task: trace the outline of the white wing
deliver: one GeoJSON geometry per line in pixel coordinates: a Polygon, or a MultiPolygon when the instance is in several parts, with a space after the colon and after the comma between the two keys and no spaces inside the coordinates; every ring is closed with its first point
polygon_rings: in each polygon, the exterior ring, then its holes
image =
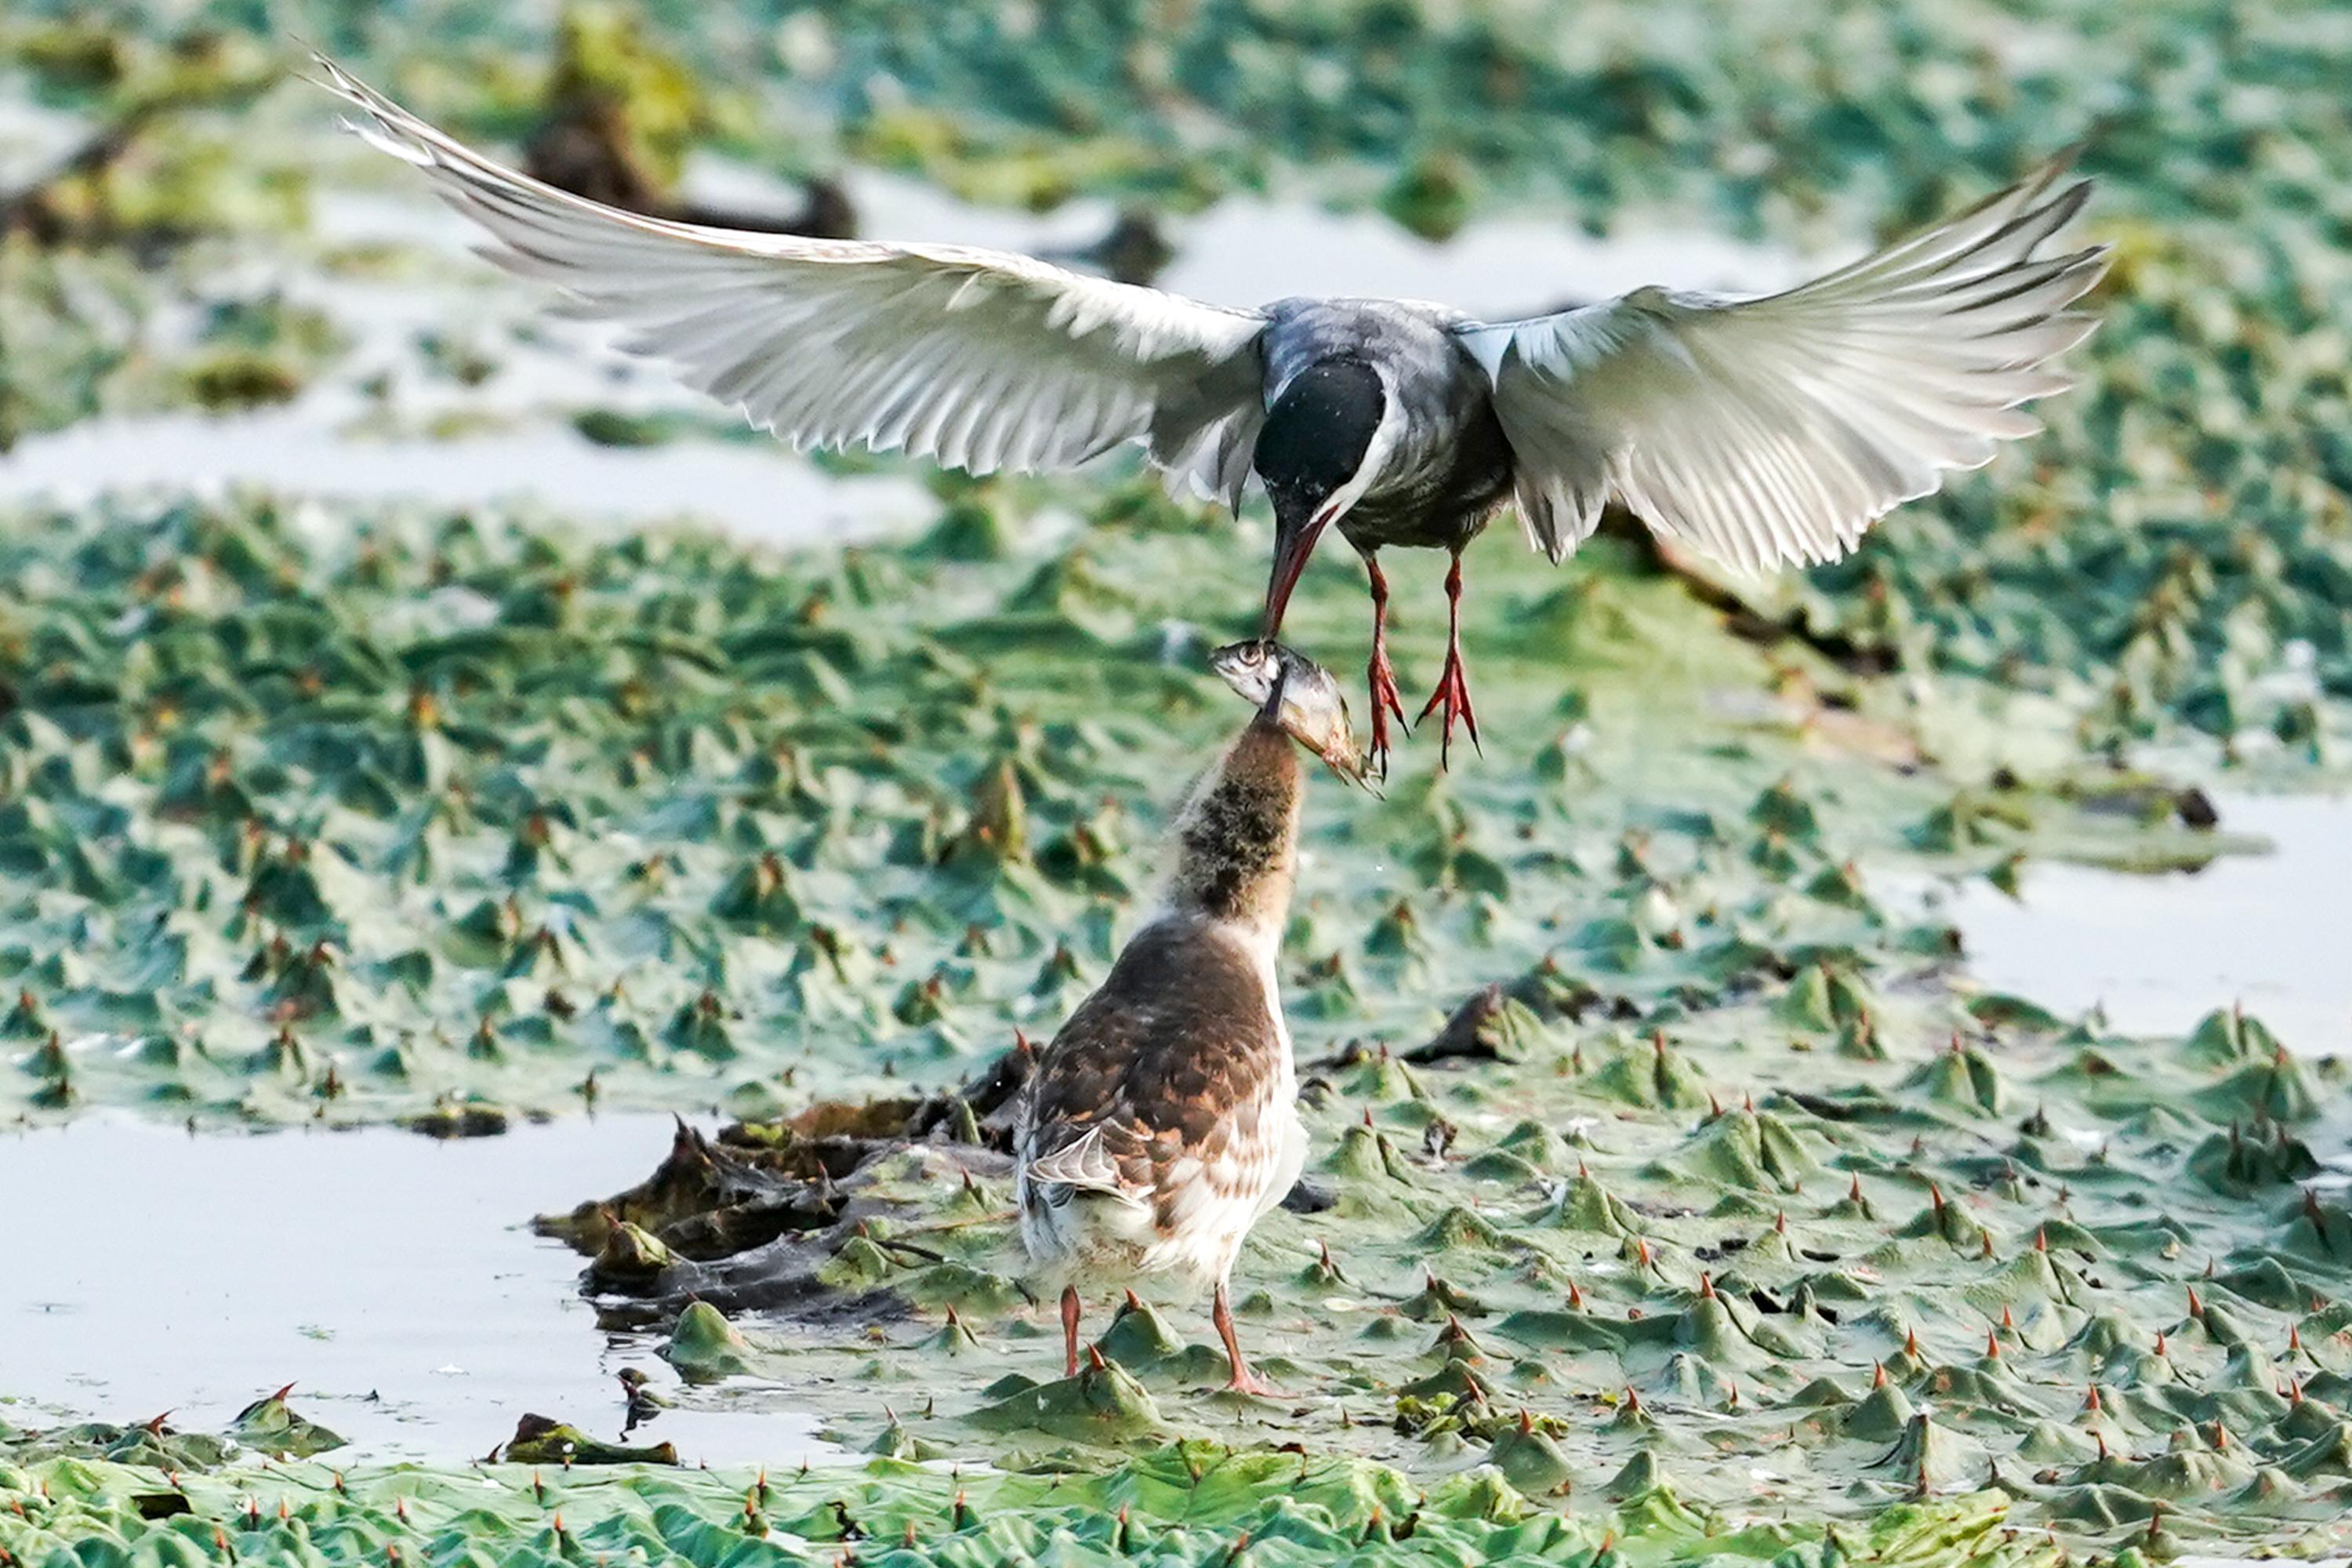
{"type": "Polygon", "coordinates": [[[974,472],[1069,467],[1129,440],[1145,440],[1155,463],[1236,505],[1262,413],[1257,342],[1265,318],[1061,269],[1026,257],[968,247],[828,241],[727,230],[644,217],[563,193],[474,153],[320,57],[325,84],[362,113],[352,130],[424,172],[445,201],[479,223],[498,242],[484,252],[509,270],[561,286],[581,315],[628,324],[631,350],[668,362],[681,377],[797,447],[898,448],[974,472]]]}
{"type": "Polygon", "coordinates": [[[1456,328],[1493,379],[1496,411],[1514,451],[1517,500],[1530,542],[1556,562],[1591,533],[1612,494],[1656,529],[1742,571],[1832,560],[1851,550],[1871,523],[1901,502],[1934,491],[1944,471],[1984,465],[2000,442],[2040,430],[2019,405],[2070,385],[2048,363],[2089,334],[2092,319],[2067,310],[2105,271],[2105,247],[2044,258],[2037,253],[2083,206],[2087,182],[2050,196],[2057,165],[1950,221],[1790,292],[1741,302],[1645,288],[1612,301],[1521,321],[1456,328]]]}

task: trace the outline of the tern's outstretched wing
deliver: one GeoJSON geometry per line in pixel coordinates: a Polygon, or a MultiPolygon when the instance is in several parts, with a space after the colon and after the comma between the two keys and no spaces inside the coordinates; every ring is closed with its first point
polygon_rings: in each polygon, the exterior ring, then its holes
{"type": "Polygon", "coordinates": [[[1591,532],[1612,495],[1654,529],[1742,571],[1836,559],[1895,505],[1937,489],[1944,471],[1984,465],[1998,443],[2041,428],[2019,405],[2070,385],[2048,363],[2089,334],[2091,317],[2067,310],[2105,271],[2104,247],[2043,258],[2039,253],[2084,205],[2087,182],[2050,195],[2058,165],[1949,221],[1807,285],[1765,299],[1728,300],[1646,288],[1611,301],[1529,320],[1455,329],[1493,378],[1496,410],[1514,451],[1517,502],[1530,542],[1557,561],[1591,532]]]}
{"type": "Polygon", "coordinates": [[[797,447],[898,448],[974,472],[1069,467],[1128,441],[1147,442],[1153,461],[1206,492],[1237,502],[1262,411],[1257,342],[1265,317],[1068,271],[1024,256],[966,247],[818,240],[692,226],[630,214],[562,192],[474,153],[320,58],[324,83],[360,112],[352,127],[375,145],[423,170],[443,199],[483,226],[496,242],[485,253],[514,272],[554,283],[572,297],[576,313],[632,327],[631,349],[671,363],[681,377],[797,447]]]}

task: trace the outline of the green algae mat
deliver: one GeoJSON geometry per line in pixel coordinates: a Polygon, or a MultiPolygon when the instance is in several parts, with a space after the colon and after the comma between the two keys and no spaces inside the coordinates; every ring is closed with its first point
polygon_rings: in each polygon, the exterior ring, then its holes
{"type": "Polygon", "coordinates": [[[362,1478],[297,1464],[217,1479],[89,1460],[54,1460],[28,1471],[0,1466],[18,1506],[0,1530],[10,1561],[140,1565],[229,1562],[487,1564],[694,1563],[699,1568],[810,1563],[984,1565],[1008,1563],[1233,1564],[1540,1563],[1599,1566],[1748,1561],[1817,1568],[1860,1559],[1896,1565],[2058,1563],[2060,1548],[2004,1525],[1997,1500],[1898,1507],[1851,1530],[1763,1525],[1721,1533],[1668,1507],[1627,1519],[1623,1532],[1596,1519],[1533,1509],[1487,1476],[1414,1490],[1391,1474],[1342,1460],[1174,1445],[1090,1477],[961,1476],[895,1459],[784,1479],[671,1470],[565,1471],[495,1465],[459,1476],[398,1471],[362,1478]]]}
{"type": "MultiPolygon", "coordinates": [[[[1200,654],[1247,618],[1254,529],[1174,513],[1139,489],[1121,492],[1071,549],[1046,558],[1003,543],[1009,521],[966,494],[914,545],[783,562],[674,533],[598,544],[475,516],[446,522],[352,520],[347,538],[315,545],[297,513],[268,504],[29,515],[0,542],[12,683],[0,732],[0,853],[12,874],[0,935],[1,1031],[22,1053],[0,1101],[22,1115],[142,1103],[203,1121],[404,1121],[444,1126],[602,1105],[777,1112],[821,1099],[961,1081],[1022,1030],[1048,1033],[1109,962],[1122,915],[1150,894],[1158,824],[1189,770],[1238,720],[1200,654]]],[[[2064,730],[2013,713],[2000,732],[1965,683],[1937,696],[1852,680],[1801,646],[1748,643],[1673,579],[1627,571],[1604,549],[1558,574],[1517,571],[1499,539],[1478,645],[1496,756],[1439,774],[1418,754],[1381,801],[1332,785],[1316,796],[1294,931],[1291,1011],[1310,1052],[1360,1039],[1416,1045],[1472,990],[1537,973],[1571,1013],[1659,1023],[1799,982],[1876,1037],[1941,1043],[1956,1013],[1875,1000],[1950,958],[1950,938],[1874,900],[1862,858],[1946,870],[1995,869],[2027,849],[2192,864],[2231,846],[2183,819],[2174,790],[2092,763],[1966,784],[1925,762],[1927,731],[1992,756],[2064,758],[2064,730]]],[[[1361,636],[1348,573],[1320,571],[1301,633],[1315,647],[1361,636]]],[[[1434,616],[1403,631],[1408,669],[1433,667],[1434,616]]]]}
{"type": "MultiPolygon", "coordinates": [[[[1898,513],[1852,563],[1769,586],[1701,581],[1614,534],[1554,573],[1498,528],[1473,556],[1470,646],[1489,750],[1443,775],[1413,743],[1382,799],[1316,780],[1285,981],[1315,1142],[1307,1176],[1243,1257],[1241,1330],[1288,1396],[1237,1402],[1196,1308],[1139,1300],[1090,1321],[1100,1362],[1062,1379],[1055,1327],[1022,1289],[1003,1142],[1010,1092],[1150,896],[1157,834],[1188,773],[1243,716],[1202,655],[1249,628],[1268,526],[1207,517],[1122,474],[1050,483],[934,481],[935,520],[908,542],[779,556],[673,528],[625,537],[526,509],[325,505],[299,497],[117,499],[0,514],[0,1123],[129,1108],[204,1131],[395,1122],[443,1136],[617,1107],[700,1118],[644,1184],[540,1221],[576,1247],[602,1322],[661,1339],[683,1402],[818,1412],[848,1457],[806,1474],[703,1472],[585,1410],[536,1413],[477,1466],[342,1465],[340,1439],[274,1395],[218,1433],[0,1415],[0,1564],[906,1562],[1957,1563],[2339,1548],[2352,1495],[2352,1250],[2341,1040],[2278,1040],[2226,998],[2185,1038],[2149,1041],[1983,989],[1917,889],[2053,858],[2149,870],[2246,851],[2192,782],[2315,788],[2339,780],[2352,673],[2346,217],[2340,17],[2303,5],[1521,8],[925,6],[648,9],[628,75],[667,166],[694,141],[803,174],[859,159],[996,203],[1097,195],[1174,210],[1299,180],[1435,235],[1517,202],[1599,232],[1677,223],[1792,243],[1951,206],[2080,135],[2118,262],[2074,393],[2030,454],[1898,513]]],[[[325,115],[268,84],[279,42],[237,13],[103,27],[38,0],[0,18],[6,89],[95,125],[173,116],[101,178],[64,178],[0,226],[0,447],[101,413],[269,405],[339,373],[356,334],[325,310],[218,281],[256,253],[301,267],[325,115]]],[[[329,5],[320,39],[475,133],[520,140],[538,111],[542,40],[499,6],[441,0],[404,14],[430,57],[329,5]]],[[[1368,630],[1359,578],[1336,558],[1309,572],[1290,635],[1345,673],[1368,630]]],[[[1400,569],[1398,659],[1409,689],[1433,677],[1443,624],[1433,576],[1400,569]]],[[[613,442],[708,441],[695,420],[564,410],[613,442]]],[[[438,384],[499,374],[438,338],[407,350],[438,384]]],[[[346,279],[408,264],[344,249],[346,279]]]]}
{"type": "MultiPolygon", "coordinates": [[[[1873,881],[1923,870],[1997,876],[2029,851],[2165,865],[2230,851],[2191,795],[2069,755],[2062,725],[1972,684],[1853,678],[1800,639],[1741,637],[1682,582],[1601,549],[1556,576],[1496,574],[1479,647],[1494,754],[1441,776],[1416,754],[1382,800],[1318,781],[1286,977],[1317,1143],[1309,1181],[1260,1228],[1244,1262],[1243,1320],[1295,1401],[1233,1403],[1197,1321],[1143,1302],[1100,1324],[1103,1363],[1069,1380],[1017,1277],[1003,1123],[1026,1051],[1106,965],[1123,912],[1150,891],[1152,835],[1186,766],[1240,717],[1197,657],[1249,614],[1250,584],[1222,568],[1256,542],[1119,489],[1075,547],[1047,555],[1007,543],[1023,494],[956,489],[930,533],[906,546],[781,561],[668,532],[597,544],[528,523],[381,516],[322,543],[296,510],[254,502],[24,516],[10,531],[5,847],[19,880],[6,910],[17,1114],[139,1103],[203,1124],[395,1120],[449,1133],[596,1104],[730,1107],[744,1122],[715,1143],[689,1134],[646,1185],[544,1222],[592,1255],[586,1282],[614,1326],[661,1328],[691,1400],[752,1388],[887,1458],[1096,1479],[1183,1442],[1315,1456],[1373,1488],[1497,1489],[1495,1505],[1710,1540],[1764,1521],[1861,1531],[1914,1501],[1929,1533],[1979,1521],[2088,1545],[2302,1540],[2336,1518],[2352,1476],[2350,1215],[2319,1167],[2345,1133],[2341,1070],[2223,1011],[2184,1042],[2134,1041],[1969,985],[1953,935],[1873,881]],[[1966,780],[1927,749],[1936,731],[1979,747],[1991,772],[1966,780]]],[[[1318,646],[1353,630],[1354,584],[1326,571],[1300,615],[1318,646]]],[[[123,1507],[119,1477],[73,1470],[96,1520],[123,1507]]],[[[78,1462],[23,1437],[36,1492],[78,1462]]],[[[1410,624],[1402,657],[1432,663],[1433,615],[1410,624]]],[[[1553,1555],[1599,1548],[1574,1531],[1543,1536],[1553,1555]]]]}

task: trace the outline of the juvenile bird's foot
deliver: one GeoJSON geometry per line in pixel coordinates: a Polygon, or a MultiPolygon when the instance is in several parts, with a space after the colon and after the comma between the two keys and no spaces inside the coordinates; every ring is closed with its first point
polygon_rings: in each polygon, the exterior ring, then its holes
{"type": "Polygon", "coordinates": [[[1438,684],[1415,722],[1425,721],[1433,711],[1442,711],[1441,767],[1450,764],[1450,745],[1457,721],[1464,726],[1474,748],[1483,756],[1476,719],[1466,683],[1466,668],[1458,646],[1449,649],[1438,684]]]}
{"type": "Polygon", "coordinates": [[[1270,1383],[1244,1363],[1237,1363],[1225,1386],[1227,1391],[1260,1398],[1277,1399],[1286,1397],[1279,1388],[1270,1383]]]}
{"type": "Polygon", "coordinates": [[[1231,1311],[1228,1288],[1223,1281],[1216,1286],[1213,1300],[1213,1320],[1226,1351],[1232,1371],[1226,1387],[1228,1391],[1258,1397],[1281,1398],[1280,1393],[1253,1370],[1241,1348],[1231,1311]]]}

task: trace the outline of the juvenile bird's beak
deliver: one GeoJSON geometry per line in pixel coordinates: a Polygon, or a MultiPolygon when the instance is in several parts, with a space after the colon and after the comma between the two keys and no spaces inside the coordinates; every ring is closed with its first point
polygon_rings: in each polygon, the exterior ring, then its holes
{"type": "Polygon", "coordinates": [[[1329,497],[1309,508],[1277,504],[1275,551],[1262,635],[1269,642],[1278,636],[1286,609],[1297,581],[1323,531],[1344,510],[1344,503],[1329,497]]]}

